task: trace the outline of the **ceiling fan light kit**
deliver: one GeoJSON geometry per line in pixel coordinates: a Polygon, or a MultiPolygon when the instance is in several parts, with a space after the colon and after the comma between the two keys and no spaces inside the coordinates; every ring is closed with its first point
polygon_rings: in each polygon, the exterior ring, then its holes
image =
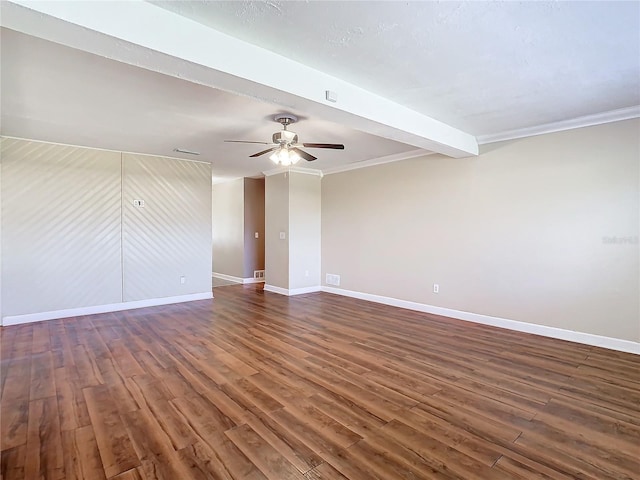
{"type": "Polygon", "coordinates": [[[287,166],[296,164],[300,160],[300,156],[295,152],[288,148],[282,147],[275,152],[270,156],[270,160],[271,160],[276,164],[280,164],[283,166],[287,166]]]}
{"type": "MultiPolygon", "coordinates": [[[[273,147],[250,155],[250,157],[257,157],[272,152],[269,158],[275,163],[284,166],[295,165],[302,157],[307,161],[317,160],[316,157],[298,148],[298,135],[294,132],[288,130],[287,127],[298,120],[297,117],[291,114],[279,114],[274,117],[274,120],[281,124],[284,129],[273,134],[272,139],[272,143],[251,141],[233,140],[225,140],[225,142],[238,143],[244,143],[274,145],[273,147]]],[[[301,143],[306,148],[344,149],[344,145],[340,144],[308,143],[301,143]]]]}

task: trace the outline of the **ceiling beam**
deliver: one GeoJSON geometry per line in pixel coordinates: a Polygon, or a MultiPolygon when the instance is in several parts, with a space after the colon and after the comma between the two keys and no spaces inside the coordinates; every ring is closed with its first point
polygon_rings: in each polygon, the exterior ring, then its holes
{"type": "Polygon", "coordinates": [[[293,109],[361,131],[453,157],[459,158],[478,154],[478,144],[475,137],[354,85],[264,49],[237,39],[144,1],[112,2],[50,2],[23,0],[2,1],[1,25],[30,35],[115,60],[189,81],[279,105],[284,108],[293,109]],[[337,93],[337,103],[330,102],[324,97],[327,90],[337,93]]]}

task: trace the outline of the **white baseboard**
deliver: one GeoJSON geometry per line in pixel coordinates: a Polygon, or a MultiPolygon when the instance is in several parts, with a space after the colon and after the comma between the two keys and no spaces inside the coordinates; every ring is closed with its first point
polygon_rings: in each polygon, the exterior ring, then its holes
{"type": "Polygon", "coordinates": [[[266,291],[280,294],[282,295],[291,296],[310,293],[319,292],[321,291],[322,287],[319,286],[305,287],[294,289],[287,289],[280,287],[265,284],[264,289],[266,291]]]}
{"type": "Polygon", "coordinates": [[[212,275],[213,278],[216,278],[236,283],[243,283],[243,278],[224,274],[221,273],[213,272],[212,275]]]}
{"type": "Polygon", "coordinates": [[[264,279],[257,279],[249,277],[250,278],[244,278],[213,272],[212,277],[236,283],[243,284],[248,284],[259,283],[264,282],[264,279]]]}
{"type": "Polygon", "coordinates": [[[312,286],[310,287],[303,287],[289,290],[289,296],[304,294],[319,292],[321,291],[321,286],[312,286]]]}
{"type": "Polygon", "coordinates": [[[15,325],[40,321],[104,313],[171,304],[214,298],[212,292],[204,292],[200,293],[135,301],[86,307],[44,312],[3,317],[2,322],[3,326],[15,325]]]}
{"type": "Polygon", "coordinates": [[[619,339],[558,328],[512,320],[440,307],[383,296],[347,290],[323,285],[320,289],[324,292],[351,297],[388,305],[472,322],[482,324],[569,341],[594,346],[635,354],[640,354],[640,343],[619,339]]]}
{"type": "Polygon", "coordinates": [[[289,290],[284,288],[279,287],[270,285],[265,283],[264,290],[265,291],[279,294],[289,296],[289,290]]]}

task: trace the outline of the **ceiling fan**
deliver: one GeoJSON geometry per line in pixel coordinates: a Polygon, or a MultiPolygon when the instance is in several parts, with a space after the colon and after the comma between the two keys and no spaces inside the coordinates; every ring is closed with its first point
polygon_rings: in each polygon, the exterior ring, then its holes
{"type": "MultiPolygon", "coordinates": [[[[235,140],[225,140],[225,142],[236,143],[243,143],[273,145],[272,147],[249,156],[256,157],[272,152],[274,153],[269,158],[277,164],[279,163],[285,166],[295,164],[302,158],[308,161],[314,161],[317,157],[310,154],[299,148],[298,135],[294,132],[288,130],[287,127],[297,121],[297,117],[291,114],[279,114],[274,117],[274,120],[282,125],[283,129],[273,134],[271,143],[267,142],[235,140]]],[[[344,149],[344,144],[311,143],[300,144],[306,148],[344,149]]]]}

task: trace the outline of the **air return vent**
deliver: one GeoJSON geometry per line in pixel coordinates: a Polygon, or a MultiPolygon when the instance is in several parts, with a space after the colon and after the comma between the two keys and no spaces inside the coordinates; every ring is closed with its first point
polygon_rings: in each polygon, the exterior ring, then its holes
{"type": "Polygon", "coordinates": [[[340,284],[340,275],[332,274],[326,274],[326,284],[329,285],[339,286],[340,284]]]}

